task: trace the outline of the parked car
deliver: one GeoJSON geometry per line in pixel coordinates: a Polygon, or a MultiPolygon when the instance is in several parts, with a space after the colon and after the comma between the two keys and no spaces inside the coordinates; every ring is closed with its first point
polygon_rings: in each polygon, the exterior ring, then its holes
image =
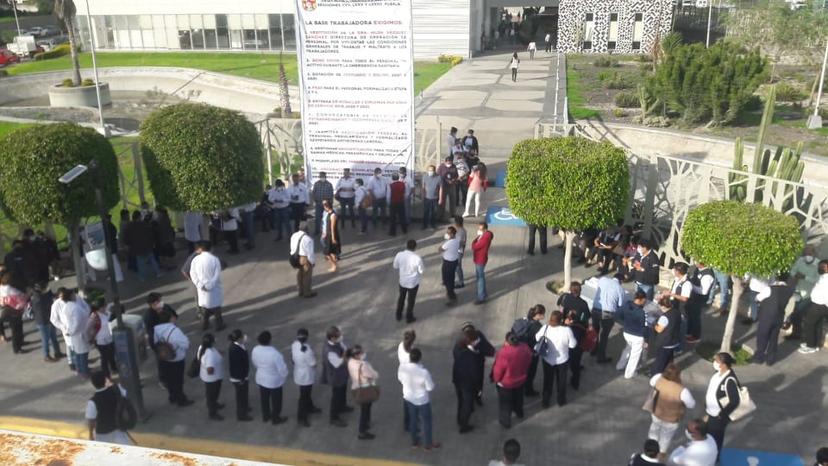
{"type": "Polygon", "coordinates": [[[54,26],[46,26],[41,29],[41,37],[48,37],[60,35],[62,32],[60,29],[54,26]]]}
{"type": "Polygon", "coordinates": [[[30,35],[36,37],[42,37],[43,35],[43,30],[44,28],[39,26],[35,26],[33,27],[32,27],[28,30],[26,35],[30,35]]]}
{"type": "Polygon", "coordinates": [[[15,53],[8,50],[0,50],[0,66],[7,66],[11,64],[19,62],[19,57],[15,53]]]}
{"type": "Polygon", "coordinates": [[[36,42],[38,46],[42,47],[44,51],[49,51],[59,45],[69,42],[68,37],[64,35],[59,36],[55,36],[48,39],[39,40],[36,42]]]}

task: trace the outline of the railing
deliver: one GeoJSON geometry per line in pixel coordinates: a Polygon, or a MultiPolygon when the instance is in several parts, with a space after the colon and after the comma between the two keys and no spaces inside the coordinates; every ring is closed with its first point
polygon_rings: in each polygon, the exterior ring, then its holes
{"type": "Polygon", "coordinates": [[[301,119],[267,118],[254,123],[259,132],[264,152],[268,183],[273,186],[274,180],[274,157],[279,168],[278,177],[284,179],[292,170],[297,158],[302,156],[303,152],[301,119]]]}
{"type": "Polygon", "coordinates": [[[566,69],[566,55],[561,53],[557,53],[556,58],[557,61],[556,66],[555,85],[553,101],[554,109],[551,117],[539,120],[535,126],[534,133],[536,139],[570,135],[573,126],[569,122],[566,69]]]}

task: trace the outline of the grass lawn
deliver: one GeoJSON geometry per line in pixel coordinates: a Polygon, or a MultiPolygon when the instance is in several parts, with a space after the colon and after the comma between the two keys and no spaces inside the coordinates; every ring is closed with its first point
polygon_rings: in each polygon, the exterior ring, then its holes
{"type": "Polygon", "coordinates": [[[575,119],[585,119],[600,117],[600,111],[585,107],[586,99],[584,86],[581,72],[573,67],[569,62],[569,57],[568,59],[566,72],[567,86],[567,92],[569,111],[570,116],[575,119]]]}
{"type": "MultiPolygon", "coordinates": [[[[149,52],[110,52],[97,54],[98,66],[104,67],[158,66],[165,67],[184,67],[228,74],[236,76],[274,82],[278,81],[279,55],[270,53],[149,52]]],[[[71,69],[70,56],[65,56],[49,60],[27,62],[7,68],[9,75],[21,75],[31,73],[64,70],[71,69]]],[[[417,62],[414,67],[415,75],[415,94],[420,92],[451,68],[451,64],[424,62],[417,62]]],[[[296,55],[286,53],[282,58],[290,84],[298,84],[298,73],[296,55]]],[[[81,68],[91,68],[91,55],[83,52],[80,56],[81,68]]]]}
{"type": "Polygon", "coordinates": [[[15,129],[22,127],[28,126],[28,124],[15,123],[11,122],[4,121],[0,121],[0,138],[2,138],[9,132],[15,129]]]}

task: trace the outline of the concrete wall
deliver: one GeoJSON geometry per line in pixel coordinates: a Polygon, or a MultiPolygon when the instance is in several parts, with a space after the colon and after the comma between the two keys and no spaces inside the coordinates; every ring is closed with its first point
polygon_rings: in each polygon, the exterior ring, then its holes
{"type": "Polygon", "coordinates": [[[559,9],[558,50],[567,53],[607,53],[610,27],[610,14],[617,14],[617,35],[614,53],[648,53],[657,37],[669,34],[672,26],[672,0],[560,0],[559,9]],[[583,51],[584,24],[587,13],[593,15],[594,32],[591,38],[591,48],[583,51]],[[642,14],[643,35],[639,49],[633,50],[633,28],[637,12],[642,14]]]}

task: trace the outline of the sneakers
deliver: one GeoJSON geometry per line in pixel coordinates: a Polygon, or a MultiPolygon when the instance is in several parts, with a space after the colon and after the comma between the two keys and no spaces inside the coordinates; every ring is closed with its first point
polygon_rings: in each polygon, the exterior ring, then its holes
{"type": "Polygon", "coordinates": [[[802,354],[810,354],[815,353],[819,351],[819,348],[813,348],[806,346],[799,348],[798,352],[802,354]]]}

